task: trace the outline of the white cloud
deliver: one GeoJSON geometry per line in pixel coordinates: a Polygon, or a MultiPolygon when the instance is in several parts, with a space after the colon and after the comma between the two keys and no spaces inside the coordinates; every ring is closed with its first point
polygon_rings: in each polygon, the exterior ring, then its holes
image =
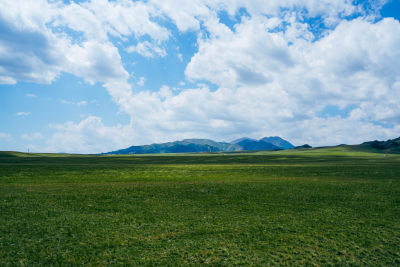
{"type": "Polygon", "coordinates": [[[294,64],[292,55],[284,36],[280,33],[270,33],[265,25],[267,24],[268,18],[257,18],[255,19],[245,19],[244,22],[236,27],[236,32],[232,32],[226,28],[223,34],[218,35],[214,38],[209,38],[199,40],[199,50],[192,58],[186,69],[186,75],[191,79],[205,79],[223,87],[227,87],[231,88],[239,85],[258,84],[266,84],[270,82],[274,74],[284,71],[294,64]]]}
{"type": "Polygon", "coordinates": [[[101,82],[105,83],[111,80],[128,80],[129,75],[122,65],[121,58],[118,52],[118,49],[109,42],[103,43],[96,41],[87,41],[79,45],[73,45],[68,49],[65,61],[65,67],[66,71],[84,79],[90,83],[101,82]]]}
{"type": "Polygon", "coordinates": [[[31,112],[17,112],[16,115],[19,116],[27,116],[31,114],[31,112]]]}
{"type": "Polygon", "coordinates": [[[139,44],[133,46],[129,46],[126,50],[127,52],[131,53],[135,52],[145,57],[149,58],[153,58],[157,56],[162,57],[166,56],[167,55],[166,50],[154,44],[147,41],[144,41],[144,42],[137,43],[139,44]]]}
{"type": "Polygon", "coordinates": [[[0,71],[1,83],[14,84],[18,81],[23,81],[45,83],[50,83],[56,78],[59,73],[58,65],[59,57],[55,51],[56,41],[53,35],[49,32],[27,31],[23,31],[8,22],[0,19],[0,23],[6,29],[0,37],[0,71]],[[21,42],[21,40],[31,40],[28,42],[21,42]]]}
{"type": "Polygon", "coordinates": [[[21,135],[21,139],[29,141],[41,139],[44,137],[38,132],[34,132],[36,133],[28,134],[23,134],[21,135]]]}
{"type": "Polygon", "coordinates": [[[148,1],[174,22],[180,31],[199,31],[202,23],[206,23],[211,18],[215,18],[218,11],[226,11],[233,17],[240,9],[245,9],[250,16],[254,17],[268,15],[269,17],[274,16],[281,16],[288,12],[296,11],[300,17],[314,17],[321,16],[327,25],[333,25],[338,22],[341,17],[347,16],[356,12],[360,12],[360,8],[354,5],[351,1],[343,0],[332,1],[330,0],[322,0],[318,1],[310,0],[273,0],[269,1],[259,0],[204,0],[196,1],[174,0],[153,0],[148,1]]]}
{"type": "Polygon", "coordinates": [[[14,140],[11,134],[6,133],[2,132],[0,132],[0,141],[10,142],[14,141],[14,140]]]}
{"type": "Polygon", "coordinates": [[[80,107],[85,106],[87,105],[87,101],[83,101],[73,102],[62,99],[61,102],[61,103],[65,104],[74,105],[80,107]]]}
{"type": "Polygon", "coordinates": [[[140,77],[139,82],[138,80],[137,85],[142,86],[144,86],[146,80],[145,77],[140,77]]]}
{"type": "Polygon", "coordinates": [[[86,106],[87,104],[87,102],[85,101],[82,101],[74,103],[76,106],[86,106]]]}
{"type": "Polygon", "coordinates": [[[178,53],[177,56],[180,61],[183,62],[183,55],[180,53],[178,53]]]}
{"type": "MultiPolygon", "coordinates": [[[[202,39],[199,45],[199,50],[188,65],[185,74],[191,79],[204,79],[212,82],[222,87],[232,88],[243,87],[248,90],[267,91],[280,87],[280,91],[287,96],[277,100],[284,107],[287,100],[291,101],[290,109],[297,119],[303,116],[315,117],[318,110],[329,104],[345,106],[351,104],[360,106],[363,110],[371,112],[379,111],[379,106],[391,104],[390,110],[400,110],[398,104],[391,99],[399,97],[398,82],[400,78],[400,73],[395,66],[400,59],[400,23],[392,19],[385,19],[376,23],[358,19],[339,24],[337,28],[317,42],[310,42],[303,39],[298,39],[289,46],[289,37],[282,33],[269,32],[264,25],[268,25],[268,18],[262,21],[255,19],[245,20],[241,25],[237,25],[235,34],[232,32],[223,37],[202,39]],[[369,106],[365,110],[362,106],[369,106]]],[[[391,112],[390,118],[397,116],[391,112]]],[[[379,119],[370,117],[368,121],[379,119]]],[[[379,120],[385,120],[382,116],[379,120]]]]}
{"type": "Polygon", "coordinates": [[[314,146],[344,143],[355,144],[368,140],[393,138],[400,130],[399,126],[388,128],[369,122],[360,121],[352,116],[345,118],[338,116],[325,118],[311,117],[299,118],[302,114],[296,114],[292,107],[297,105],[295,100],[289,98],[277,87],[267,91],[260,88],[249,90],[245,88],[232,89],[219,89],[213,92],[208,87],[186,90],[174,95],[170,88],[164,86],[158,93],[140,92],[132,97],[129,113],[136,116],[129,125],[105,126],[99,117],[90,117],[78,123],[69,123],[52,127],[58,131],[49,141],[51,151],[83,152],[89,153],[110,151],[135,145],[176,140],[187,138],[211,138],[215,140],[230,141],[243,136],[258,138],[263,136],[278,135],[289,140],[297,145],[308,143],[314,146]]]}
{"type": "MultiPolygon", "coordinates": [[[[134,35],[136,37],[140,37],[146,35],[151,37],[151,39],[159,41],[167,40],[170,34],[167,29],[152,21],[152,17],[157,17],[161,15],[153,6],[140,1],[117,1],[113,2],[105,1],[92,1],[82,5],[82,7],[86,8],[96,16],[94,17],[102,23],[102,29],[117,37],[134,35]]],[[[80,19],[76,24],[77,25],[81,23],[80,19]]],[[[67,20],[70,16],[66,16],[67,20]]]]}
{"type": "Polygon", "coordinates": [[[53,152],[86,153],[92,153],[107,152],[114,149],[132,144],[137,136],[133,131],[133,129],[129,126],[118,125],[110,127],[104,125],[101,118],[94,116],[90,116],[78,123],[69,122],[59,125],[50,125],[49,127],[58,131],[47,141],[48,147],[44,149],[53,152]]]}
{"type": "Polygon", "coordinates": [[[5,31],[0,38],[0,57],[1,61],[0,72],[3,82],[12,83],[19,81],[24,81],[42,83],[52,83],[62,71],[71,73],[92,82],[97,81],[103,81],[109,77],[116,78],[121,78],[125,71],[120,62],[120,58],[116,48],[109,42],[99,39],[84,40],[79,43],[75,42],[65,33],[60,34],[50,26],[52,21],[61,15],[59,5],[53,4],[48,4],[44,1],[25,3],[6,1],[6,5],[2,7],[0,23],[5,31]],[[15,11],[17,4],[26,7],[21,11],[25,16],[15,11]],[[41,19],[37,18],[45,14],[41,19]],[[29,39],[29,42],[21,41],[29,39]]]}
{"type": "MultiPolygon", "coordinates": [[[[17,82],[14,78],[8,77],[0,76],[0,84],[16,84],[17,82]]],[[[0,68],[1,70],[1,66],[0,68]]]]}
{"type": "Polygon", "coordinates": [[[143,42],[138,44],[136,51],[146,56],[165,56],[166,52],[158,44],[168,39],[170,34],[167,29],[152,21],[153,17],[160,16],[159,12],[152,6],[142,2],[120,1],[113,2],[103,1],[91,1],[78,4],[73,2],[66,4],[59,2],[48,2],[44,0],[28,2],[19,0],[7,0],[2,2],[2,8],[0,12],[0,24],[3,33],[0,37],[0,84],[14,84],[20,81],[43,83],[52,83],[63,71],[83,78],[90,83],[99,82],[107,83],[111,80],[127,80],[127,74],[122,64],[118,49],[110,40],[109,35],[125,40],[126,37],[133,36],[137,38],[148,36],[155,42],[149,43],[143,42]]]}
{"type": "Polygon", "coordinates": [[[160,0],[151,0],[150,3],[157,7],[164,14],[170,18],[178,28],[181,31],[196,30],[200,30],[200,19],[209,17],[212,12],[208,7],[206,1],[196,1],[174,0],[170,0],[166,1],[160,0]]]}
{"type": "Polygon", "coordinates": [[[174,96],[164,88],[158,93],[143,93],[136,95],[135,108],[139,110],[141,115],[136,122],[148,133],[146,142],[157,141],[165,141],[192,137],[211,138],[229,141],[242,136],[263,137],[261,136],[277,135],[287,138],[295,143],[300,144],[306,142],[316,145],[336,144],[345,142],[352,143],[358,143],[363,141],[378,138],[386,139],[394,136],[400,129],[399,127],[388,129],[381,126],[348,118],[335,117],[326,119],[313,117],[300,119],[303,114],[293,108],[297,105],[295,100],[289,97],[277,86],[271,86],[268,91],[260,87],[249,90],[245,87],[234,90],[222,89],[213,92],[206,88],[201,88],[184,91],[174,96]]]}
{"type": "Polygon", "coordinates": [[[34,98],[37,96],[34,94],[24,94],[28,97],[34,98]]]}

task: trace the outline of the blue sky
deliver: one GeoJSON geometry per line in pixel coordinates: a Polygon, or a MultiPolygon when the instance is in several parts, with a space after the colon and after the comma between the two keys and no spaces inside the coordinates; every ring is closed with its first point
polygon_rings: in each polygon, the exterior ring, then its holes
{"type": "Polygon", "coordinates": [[[245,136],[256,138],[278,135],[297,145],[307,143],[314,145],[356,144],[368,140],[394,138],[400,136],[400,68],[400,1],[370,0],[366,1],[322,0],[317,2],[304,0],[287,1],[167,0],[132,1],[128,0],[58,1],[46,1],[3,0],[0,15],[0,150],[48,152],[99,153],[136,145],[190,138],[209,138],[219,141],[229,141],[245,136]]]}

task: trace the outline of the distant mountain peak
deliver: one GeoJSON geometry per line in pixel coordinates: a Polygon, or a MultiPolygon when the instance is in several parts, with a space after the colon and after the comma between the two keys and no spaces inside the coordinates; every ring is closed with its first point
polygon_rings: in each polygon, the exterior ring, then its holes
{"type": "Polygon", "coordinates": [[[281,148],[282,149],[291,149],[295,148],[295,146],[289,142],[285,140],[278,136],[273,136],[269,137],[265,137],[259,140],[262,141],[273,144],[274,145],[281,148]]]}
{"type": "Polygon", "coordinates": [[[219,152],[240,151],[271,150],[279,150],[295,147],[282,138],[275,136],[277,137],[268,137],[258,140],[246,137],[241,138],[231,142],[232,143],[222,142],[217,142],[210,139],[186,139],[179,141],[156,144],[137,146],[132,146],[128,148],[105,153],[106,154],[137,154],[160,153],[179,153],[202,152],[219,152]]]}
{"type": "Polygon", "coordinates": [[[231,141],[231,144],[236,144],[245,140],[258,141],[255,139],[246,137],[242,137],[242,138],[237,139],[233,141],[231,141]]]}

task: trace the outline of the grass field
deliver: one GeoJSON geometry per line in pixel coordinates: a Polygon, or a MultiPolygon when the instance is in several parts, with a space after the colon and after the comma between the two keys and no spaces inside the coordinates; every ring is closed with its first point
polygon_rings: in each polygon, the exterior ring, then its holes
{"type": "Polygon", "coordinates": [[[158,265],[333,265],[400,266],[400,156],[357,152],[326,148],[318,150],[238,154],[151,155],[135,156],[95,156],[36,154],[0,152],[0,266],[47,265],[158,265]]]}

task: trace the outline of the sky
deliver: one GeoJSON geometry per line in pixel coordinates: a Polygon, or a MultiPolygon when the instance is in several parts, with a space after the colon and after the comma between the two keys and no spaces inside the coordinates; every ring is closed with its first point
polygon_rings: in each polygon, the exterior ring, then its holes
{"type": "Polygon", "coordinates": [[[0,150],[41,152],[94,153],[106,152],[131,146],[195,138],[207,138],[219,141],[231,141],[240,137],[261,138],[265,136],[279,136],[296,145],[309,144],[313,146],[356,144],[366,141],[391,139],[400,136],[400,0],[149,0],[145,1],[115,0],[66,1],[54,0],[0,0],[0,150]]]}

